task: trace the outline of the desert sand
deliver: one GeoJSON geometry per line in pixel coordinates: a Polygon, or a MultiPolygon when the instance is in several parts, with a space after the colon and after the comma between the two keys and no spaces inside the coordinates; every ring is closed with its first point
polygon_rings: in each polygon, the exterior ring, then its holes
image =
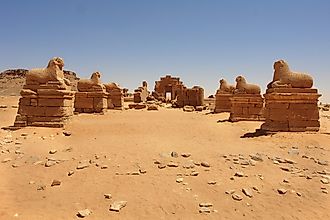
{"type": "MultiPolygon", "coordinates": [[[[330,171],[329,167],[330,153],[330,111],[320,111],[321,128],[319,132],[304,132],[278,133],[273,135],[250,138],[240,137],[259,128],[262,122],[227,122],[228,113],[212,114],[207,110],[200,112],[184,112],[180,109],[168,109],[163,107],[156,111],[138,110],[108,111],[104,114],[80,114],[74,116],[64,129],[28,127],[16,131],[0,130],[0,220],[15,219],[81,219],[77,215],[78,211],[87,209],[92,212],[83,219],[324,219],[330,219],[329,207],[330,207],[329,191],[330,171]],[[110,205],[116,201],[127,201],[127,205],[118,212],[110,211],[110,205]],[[51,186],[55,179],[59,185],[51,186]],[[202,203],[210,208],[201,208],[202,203]]],[[[18,98],[14,97],[0,97],[0,127],[6,127],[12,125],[16,117],[18,98]]]]}

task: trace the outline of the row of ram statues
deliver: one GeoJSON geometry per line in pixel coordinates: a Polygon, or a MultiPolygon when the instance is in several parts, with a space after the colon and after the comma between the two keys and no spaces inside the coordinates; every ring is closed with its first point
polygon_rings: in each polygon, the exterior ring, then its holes
{"type": "MultiPolygon", "coordinates": [[[[318,131],[320,126],[319,120],[318,101],[320,95],[317,90],[312,88],[313,84],[313,79],[310,75],[291,71],[287,62],[282,59],[274,63],[274,71],[273,80],[267,86],[266,94],[262,95],[260,86],[248,83],[243,76],[236,77],[236,86],[229,85],[225,79],[220,79],[220,86],[216,93],[214,113],[230,112],[230,121],[253,120],[264,121],[261,129],[269,131],[318,131]]],[[[71,91],[71,82],[65,78],[63,73],[64,63],[63,59],[58,56],[50,60],[46,68],[29,70],[26,76],[26,82],[21,92],[21,97],[19,101],[19,107],[15,122],[14,127],[36,126],[57,127],[62,127],[65,123],[75,112],[82,113],[99,113],[107,109],[123,109],[123,90],[115,83],[104,84],[100,81],[101,76],[100,72],[94,72],[90,79],[80,79],[77,84],[77,91],[71,91]]],[[[168,94],[179,103],[179,107],[186,105],[200,106],[204,104],[204,91],[201,87],[195,86],[190,89],[184,86],[178,77],[164,76],[160,81],[156,81],[155,90],[151,96],[147,89],[146,82],[134,92],[134,100],[138,102],[145,101],[151,97],[164,101],[168,94]]]]}

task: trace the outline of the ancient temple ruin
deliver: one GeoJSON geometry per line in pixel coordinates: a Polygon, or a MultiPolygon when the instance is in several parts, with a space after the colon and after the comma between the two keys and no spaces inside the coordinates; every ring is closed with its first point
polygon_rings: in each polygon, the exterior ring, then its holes
{"type": "Polygon", "coordinates": [[[170,100],[175,100],[178,95],[178,92],[183,90],[184,86],[182,80],[181,82],[179,77],[172,77],[169,75],[164,76],[166,77],[161,77],[160,80],[155,82],[154,92],[152,94],[156,99],[161,100],[167,100],[172,101],[170,100]]]}
{"type": "Polygon", "coordinates": [[[21,91],[20,94],[18,113],[15,120],[14,127],[36,126],[49,127],[63,127],[65,122],[73,115],[73,107],[74,93],[71,89],[70,81],[64,78],[63,68],[64,66],[64,62],[62,58],[56,57],[49,61],[48,66],[42,69],[32,69],[27,72],[26,77],[26,82],[21,91]]]}
{"type": "Polygon", "coordinates": [[[187,88],[180,79],[179,77],[172,77],[169,75],[164,76],[166,77],[161,77],[160,80],[155,82],[155,88],[153,93],[152,93],[155,98],[161,101],[171,101],[176,100],[175,104],[179,107],[183,107],[187,105],[197,107],[195,106],[200,106],[204,105],[204,89],[198,86],[195,86],[191,88],[187,88]]]}
{"type": "Polygon", "coordinates": [[[229,121],[235,122],[238,121],[257,121],[264,120],[263,109],[263,98],[261,95],[261,88],[257,85],[247,83],[246,79],[242,76],[238,76],[236,79],[236,86],[235,91],[233,95],[230,99],[231,105],[231,111],[229,121]]]}
{"type": "Polygon", "coordinates": [[[146,102],[147,100],[148,95],[149,97],[150,92],[148,90],[147,86],[147,82],[145,81],[143,81],[141,86],[134,90],[134,97],[133,99],[134,103],[146,102]]]}
{"type": "Polygon", "coordinates": [[[221,79],[220,82],[220,86],[216,93],[215,98],[215,104],[214,113],[229,112],[231,111],[231,103],[230,99],[231,99],[235,90],[235,86],[231,85],[229,85],[225,79],[221,79]]]}
{"type": "Polygon", "coordinates": [[[123,105],[124,99],[123,90],[115,83],[110,83],[108,84],[104,84],[107,94],[108,92],[107,103],[107,108],[110,109],[114,109],[121,110],[123,109],[123,105]]]}
{"type": "Polygon", "coordinates": [[[266,121],[261,127],[262,130],[269,131],[318,131],[320,126],[319,117],[318,100],[321,95],[319,94],[317,89],[313,89],[313,79],[310,75],[303,73],[297,73],[291,71],[287,62],[283,60],[279,60],[274,63],[274,72],[273,81],[268,84],[265,96],[265,115],[266,121]]]}
{"type": "Polygon", "coordinates": [[[80,113],[99,113],[104,112],[105,109],[107,109],[108,98],[109,94],[106,91],[106,87],[102,84],[100,80],[101,74],[100,72],[95,72],[91,75],[91,79],[83,79],[79,80],[77,84],[77,88],[78,92],[77,93],[76,91],[74,104],[75,112],[80,113]]]}

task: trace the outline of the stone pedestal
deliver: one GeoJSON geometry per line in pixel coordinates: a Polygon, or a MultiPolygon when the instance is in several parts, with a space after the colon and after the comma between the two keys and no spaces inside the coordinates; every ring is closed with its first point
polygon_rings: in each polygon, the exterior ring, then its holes
{"type": "Polygon", "coordinates": [[[103,91],[94,91],[92,92],[76,92],[75,96],[75,100],[74,104],[75,112],[82,113],[99,113],[104,112],[105,109],[107,109],[107,102],[108,96],[109,94],[103,91]]]}
{"type": "Polygon", "coordinates": [[[183,108],[181,107],[188,106],[192,106],[194,107],[199,106],[203,106],[204,104],[204,89],[198,86],[194,86],[193,88],[184,88],[180,91],[178,91],[177,102],[178,107],[183,108]]]}
{"type": "Polygon", "coordinates": [[[18,113],[15,120],[14,127],[36,126],[45,127],[63,127],[65,123],[73,114],[73,106],[74,92],[64,89],[60,86],[58,82],[49,81],[47,84],[41,85],[34,87],[34,91],[28,88],[30,86],[25,86],[21,91],[21,97],[19,101],[19,106],[18,113]]]}
{"type": "Polygon", "coordinates": [[[233,94],[229,93],[221,93],[217,92],[215,98],[215,106],[214,113],[231,112],[231,102],[230,100],[233,96],[233,94]]]}
{"type": "Polygon", "coordinates": [[[229,121],[233,122],[242,121],[260,121],[264,120],[263,109],[263,99],[261,95],[259,94],[235,94],[230,98],[231,106],[231,111],[229,121]]]}
{"type": "Polygon", "coordinates": [[[271,88],[266,91],[265,98],[265,115],[266,121],[261,127],[262,130],[269,131],[318,131],[320,126],[319,117],[318,102],[318,98],[321,96],[316,89],[288,88],[271,88]]]}
{"type": "Polygon", "coordinates": [[[109,94],[107,98],[107,108],[109,109],[113,109],[122,110],[123,108],[123,104],[124,100],[123,95],[121,89],[114,89],[110,91],[107,91],[109,94]]]}

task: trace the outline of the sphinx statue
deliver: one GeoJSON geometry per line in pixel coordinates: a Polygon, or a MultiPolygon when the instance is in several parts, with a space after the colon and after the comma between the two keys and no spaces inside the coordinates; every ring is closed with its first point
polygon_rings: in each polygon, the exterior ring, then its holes
{"type": "Polygon", "coordinates": [[[255,94],[259,94],[261,93],[261,89],[260,86],[253,84],[251,84],[247,83],[246,79],[242,76],[238,76],[236,79],[236,86],[235,93],[255,94]]]}
{"type": "Polygon", "coordinates": [[[313,79],[309,74],[303,73],[299,73],[291,71],[287,62],[283,60],[279,60],[274,63],[273,68],[274,66],[274,72],[273,81],[268,84],[266,88],[280,88],[278,87],[285,88],[311,88],[313,85],[313,79]]]}
{"type": "Polygon", "coordinates": [[[60,85],[65,86],[70,86],[71,84],[69,80],[64,78],[64,74],[63,69],[64,65],[64,61],[62,58],[58,57],[53,57],[49,62],[46,68],[38,68],[29,70],[26,75],[26,85],[36,85],[45,84],[49,81],[56,81],[60,83],[60,85]]]}

